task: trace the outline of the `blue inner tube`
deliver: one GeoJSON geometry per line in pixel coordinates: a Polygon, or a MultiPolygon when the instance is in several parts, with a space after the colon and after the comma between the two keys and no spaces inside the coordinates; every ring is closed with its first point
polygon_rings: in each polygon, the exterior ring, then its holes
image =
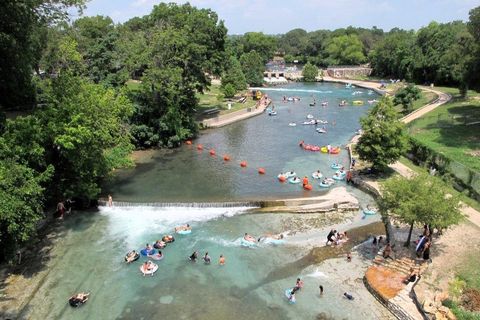
{"type": "Polygon", "coordinates": [[[248,247],[250,247],[251,248],[256,246],[258,244],[255,242],[248,241],[246,240],[242,237],[241,242],[241,246],[248,247]]]}
{"type": "Polygon", "coordinates": [[[156,250],[154,249],[148,250],[145,248],[141,250],[140,251],[140,252],[143,256],[152,255],[156,253],[156,250]]]}
{"type": "Polygon", "coordinates": [[[337,180],[342,180],[346,177],[343,175],[335,176],[335,174],[332,178],[332,179],[337,180]]]}
{"type": "Polygon", "coordinates": [[[333,163],[331,166],[332,169],[341,169],[343,166],[342,165],[333,163]]]}
{"type": "Polygon", "coordinates": [[[294,289],[292,288],[287,289],[285,291],[285,295],[287,298],[290,304],[295,304],[296,302],[296,298],[295,298],[292,300],[290,300],[292,290],[294,289]]]}
{"type": "Polygon", "coordinates": [[[178,234],[185,235],[189,234],[193,231],[190,229],[188,230],[181,230],[177,232],[178,234]]]}
{"type": "Polygon", "coordinates": [[[293,177],[288,180],[289,182],[289,183],[293,184],[297,184],[301,182],[301,179],[297,178],[296,180],[295,177],[293,177]]]}
{"type": "Polygon", "coordinates": [[[285,239],[278,239],[268,238],[268,237],[264,239],[264,243],[268,244],[279,245],[283,244],[285,243],[285,239]]]}
{"type": "Polygon", "coordinates": [[[320,182],[319,185],[320,187],[324,188],[328,188],[332,185],[330,184],[325,184],[322,182],[320,182]]]}
{"type": "Polygon", "coordinates": [[[365,215],[372,215],[376,214],[376,211],[372,210],[364,209],[363,212],[365,215]]]}

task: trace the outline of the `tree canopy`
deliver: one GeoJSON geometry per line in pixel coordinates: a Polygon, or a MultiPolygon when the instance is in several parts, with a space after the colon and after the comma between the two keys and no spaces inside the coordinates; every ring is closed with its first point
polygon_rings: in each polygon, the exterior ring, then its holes
{"type": "Polygon", "coordinates": [[[308,82],[312,82],[316,81],[316,77],[318,76],[319,70],[317,67],[309,62],[303,67],[302,74],[304,78],[304,81],[308,82]]]}
{"type": "Polygon", "coordinates": [[[436,228],[443,229],[460,222],[463,217],[459,209],[460,205],[458,197],[452,196],[446,196],[445,188],[442,182],[427,175],[417,175],[410,179],[397,176],[387,180],[382,185],[382,195],[379,201],[380,209],[383,215],[389,215],[411,226],[408,238],[405,245],[409,247],[413,226],[416,224],[426,224],[436,228]]]}
{"type": "Polygon", "coordinates": [[[394,101],[393,101],[395,105],[402,105],[403,107],[404,113],[408,114],[409,113],[413,111],[413,102],[417,100],[421,97],[421,91],[419,88],[412,84],[408,84],[407,86],[401,89],[395,94],[394,101]]]}
{"type": "Polygon", "coordinates": [[[397,118],[397,114],[393,106],[392,98],[384,96],[369,112],[368,115],[360,120],[363,132],[356,146],[356,151],[358,152],[360,159],[369,161],[375,170],[384,170],[387,166],[400,158],[406,150],[407,146],[407,141],[403,125],[397,118]]]}

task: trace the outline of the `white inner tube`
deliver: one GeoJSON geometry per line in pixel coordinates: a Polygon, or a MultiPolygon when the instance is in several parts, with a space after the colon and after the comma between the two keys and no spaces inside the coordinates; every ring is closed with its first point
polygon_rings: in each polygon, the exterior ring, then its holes
{"type": "Polygon", "coordinates": [[[158,265],[153,263],[152,262],[151,269],[149,270],[144,270],[144,266],[143,263],[140,267],[140,271],[144,274],[147,275],[151,275],[155,273],[158,269],[158,265]]]}

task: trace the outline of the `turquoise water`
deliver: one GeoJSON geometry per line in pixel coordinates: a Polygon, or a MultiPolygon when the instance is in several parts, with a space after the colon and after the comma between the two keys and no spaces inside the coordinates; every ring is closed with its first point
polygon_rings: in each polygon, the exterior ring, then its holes
{"type": "MultiPolygon", "coordinates": [[[[67,217],[62,226],[64,233],[58,245],[53,250],[46,277],[23,312],[24,317],[30,319],[284,319],[315,319],[320,312],[337,319],[377,319],[381,308],[361,285],[361,268],[353,274],[343,260],[335,266],[316,265],[305,257],[313,246],[323,245],[329,226],[342,230],[376,221],[378,217],[361,218],[360,213],[353,213],[344,223],[342,216],[319,214],[248,214],[245,207],[222,208],[152,207],[139,205],[131,207],[99,208],[99,212],[86,212],[67,217]],[[194,229],[190,235],[176,236],[176,241],[162,250],[166,258],[158,262],[159,269],[153,277],[143,277],[139,269],[145,258],[127,266],[122,258],[131,249],[137,250],[171,232],[176,225],[190,223],[194,229]],[[240,238],[246,232],[258,236],[267,233],[285,233],[287,244],[280,246],[263,245],[252,249],[240,247],[240,238]],[[291,288],[299,276],[305,280],[305,288],[298,294],[296,305],[289,305],[284,295],[285,288],[291,288]],[[76,310],[68,306],[67,298],[77,291],[88,291],[92,294],[87,304],[76,310]],[[207,250],[213,261],[211,265],[190,262],[187,258],[196,249],[201,257],[207,250]],[[354,292],[356,298],[355,303],[341,298],[344,291],[354,292]],[[226,266],[220,266],[217,262],[220,254],[226,255],[226,266]],[[328,293],[321,299],[317,291],[320,283],[328,293]]],[[[300,175],[310,175],[312,171],[320,169],[329,176],[334,172],[328,167],[333,160],[348,164],[346,151],[336,156],[304,151],[298,147],[299,139],[311,144],[345,145],[358,127],[358,118],[368,110],[369,106],[337,108],[338,100],[352,98],[351,90],[335,84],[292,84],[266,93],[273,98],[278,117],[270,117],[266,114],[219,129],[204,132],[195,143],[202,143],[207,149],[200,153],[192,146],[184,146],[178,150],[156,152],[152,160],[133,169],[123,171],[107,186],[115,201],[150,202],[185,202],[230,201],[316,195],[322,193],[318,186],[311,192],[303,192],[300,185],[279,184],[276,177],[279,172],[293,169],[300,175]],[[336,123],[325,136],[316,133],[313,126],[288,127],[288,122],[305,122],[307,114],[336,123]],[[331,105],[325,108],[308,106],[313,93],[318,102],[327,99],[331,105]],[[298,103],[281,103],[284,94],[302,97],[298,103]],[[208,156],[208,148],[215,148],[219,157],[208,156]],[[221,156],[228,153],[233,160],[224,164],[221,156]],[[249,166],[243,170],[238,166],[241,160],[248,161],[249,166]],[[266,168],[267,174],[259,176],[256,167],[266,168]]],[[[359,198],[363,206],[373,201],[370,197],[355,189],[348,189],[359,198]]]]}
{"type": "MultiPolygon", "coordinates": [[[[67,219],[64,224],[66,231],[60,244],[55,248],[47,277],[25,310],[24,317],[31,319],[243,319],[314,319],[317,313],[324,312],[339,319],[374,319],[374,311],[380,309],[373,297],[354,291],[357,298],[355,305],[341,297],[344,291],[352,291],[352,275],[344,274],[341,282],[329,275],[334,269],[320,266],[308,269],[296,267],[297,261],[307,254],[311,245],[324,243],[326,231],[314,226],[314,221],[321,219],[321,215],[308,215],[309,222],[299,215],[285,214],[248,214],[243,212],[243,208],[211,208],[207,209],[191,208],[161,208],[134,207],[130,208],[100,208],[100,212],[78,214],[67,219]],[[176,241],[162,250],[166,258],[158,262],[160,268],[153,277],[140,275],[139,267],[145,258],[127,266],[122,260],[128,249],[140,249],[147,242],[151,243],[172,230],[174,226],[188,221],[194,228],[190,235],[176,236],[176,241]],[[276,247],[268,245],[250,249],[240,247],[240,237],[245,231],[258,236],[266,232],[286,232],[286,245],[276,247]],[[305,287],[297,296],[297,305],[289,305],[284,296],[284,289],[294,286],[297,275],[304,279],[305,287]],[[69,307],[66,300],[72,294],[79,291],[91,291],[91,297],[87,304],[77,309],[69,307]],[[202,256],[207,250],[214,261],[211,265],[205,265],[200,261],[194,264],[186,258],[196,249],[202,256]],[[318,293],[318,284],[323,284],[327,293],[320,301],[318,293]],[[226,256],[226,265],[220,267],[217,263],[220,253],[226,256]],[[309,233],[299,232],[303,228],[309,229],[309,233]]],[[[364,224],[370,222],[356,217],[353,224],[364,224]]],[[[345,230],[346,224],[338,226],[339,230],[345,230]]],[[[342,260],[340,267],[346,263],[342,260]]]]}
{"type": "Polygon", "coordinates": [[[311,173],[319,169],[327,176],[331,176],[334,172],[330,167],[331,162],[339,162],[348,166],[348,156],[346,150],[337,155],[330,155],[302,150],[297,144],[302,140],[309,144],[321,145],[345,146],[359,127],[359,118],[365,114],[371,106],[367,104],[363,106],[338,107],[339,100],[365,100],[375,98],[363,89],[347,89],[343,85],[327,83],[293,83],[288,85],[264,90],[272,99],[278,115],[269,117],[267,113],[219,129],[204,131],[194,144],[204,144],[205,150],[201,153],[193,146],[185,145],[176,150],[161,150],[154,153],[151,161],[138,165],[136,168],[119,172],[116,177],[105,189],[105,193],[111,193],[116,201],[152,202],[159,201],[217,201],[265,199],[283,197],[315,196],[327,192],[315,183],[313,192],[303,191],[301,185],[280,184],[276,177],[281,172],[295,170],[298,175],[311,177],[311,173]],[[314,125],[302,125],[308,114],[312,114],[315,118],[329,121],[326,134],[316,133],[314,125]],[[300,97],[300,102],[282,102],[284,95],[300,97]],[[266,169],[266,175],[259,175],[257,170],[260,166],[266,169]],[[217,156],[211,157],[207,151],[211,148],[215,149],[217,156]],[[233,160],[228,162],[223,161],[223,154],[228,154],[233,160]],[[247,161],[248,168],[240,168],[239,161],[247,161]],[[309,107],[313,95],[316,99],[317,106],[309,107]],[[329,105],[325,108],[320,106],[320,101],[328,101],[329,105]],[[352,96],[353,91],[363,91],[361,95],[352,96]],[[287,126],[291,122],[297,122],[297,127],[287,126]]]}

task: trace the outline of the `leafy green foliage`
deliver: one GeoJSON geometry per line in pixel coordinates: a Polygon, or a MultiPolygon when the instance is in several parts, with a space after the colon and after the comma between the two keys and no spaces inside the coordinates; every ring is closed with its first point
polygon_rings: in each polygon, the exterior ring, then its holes
{"type": "Polygon", "coordinates": [[[413,109],[413,102],[421,98],[421,90],[413,84],[410,84],[403,88],[396,93],[394,99],[393,103],[396,105],[400,105],[399,104],[403,106],[404,113],[409,113],[414,110],[413,109]]]}
{"type": "Polygon", "coordinates": [[[84,6],[85,0],[55,0],[51,1],[43,0],[34,1],[26,0],[5,0],[0,7],[0,68],[1,72],[0,83],[0,107],[7,109],[28,109],[32,107],[35,101],[34,90],[31,81],[32,72],[36,63],[38,52],[41,52],[42,44],[41,37],[47,24],[55,23],[66,18],[67,7],[74,6],[80,9],[84,6]]]}
{"type": "Polygon", "coordinates": [[[0,246],[2,249],[1,255],[4,257],[11,255],[19,244],[28,240],[36,233],[37,221],[43,217],[43,210],[42,206],[44,198],[44,184],[51,176],[53,168],[48,166],[48,169],[40,174],[24,165],[17,163],[11,159],[0,159],[0,246]]]}
{"type": "Polygon", "coordinates": [[[330,64],[339,65],[354,65],[366,62],[366,58],[363,52],[363,46],[357,35],[351,35],[344,35],[332,38],[329,42],[326,48],[326,52],[328,53],[329,57],[330,64]]]}
{"type": "MultiPolygon", "coordinates": [[[[460,222],[463,217],[460,211],[460,203],[457,196],[446,196],[444,184],[437,179],[433,179],[425,174],[421,174],[409,179],[397,176],[385,181],[382,186],[382,195],[379,204],[382,214],[392,216],[405,223],[412,225],[415,223],[432,225],[434,227],[443,229],[460,222]]],[[[412,230],[410,228],[410,233],[406,245],[408,246],[412,230]]]]}
{"type": "Polygon", "coordinates": [[[309,82],[315,82],[319,72],[318,68],[314,65],[309,62],[303,67],[302,73],[304,81],[309,82]]]}
{"type": "Polygon", "coordinates": [[[224,86],[222,90],[224,94],[225,98],[231,98],[235,96],[236,90],[233,85],[229,83],[225,86],[224,86]]]}
{"type": "Polygon", "coordinates": [[[383,97],[370,111],[367,117],[360,120],[363,132],[356,147],[356,151],[358,152],[360,159],[370,161],[375,169],[382,170],[392,163],[399,159],[402,154],[406,151],[407,145],[406,136],[403,129],[403,124],[397,120],[397,115],[390,97],[383,97]]]}
{"type": "Polygon", "coordinates": [[[244,75],[245,75],[246,81],[250,86],[258,86],[262,85],[263,81],[264,64],[260,55],[255,51],[250,51],[249,53],[245,53],[240,57],[240,61],[244,75]]]}
{"type": "Polygon", "coordinates": [[[222,87],[225,88],[230,83],[235,91],[245,90],[247,87],[246,79],[239,61],[233,56],[231,56],[228,63],[222,76],[222,87]]]}

